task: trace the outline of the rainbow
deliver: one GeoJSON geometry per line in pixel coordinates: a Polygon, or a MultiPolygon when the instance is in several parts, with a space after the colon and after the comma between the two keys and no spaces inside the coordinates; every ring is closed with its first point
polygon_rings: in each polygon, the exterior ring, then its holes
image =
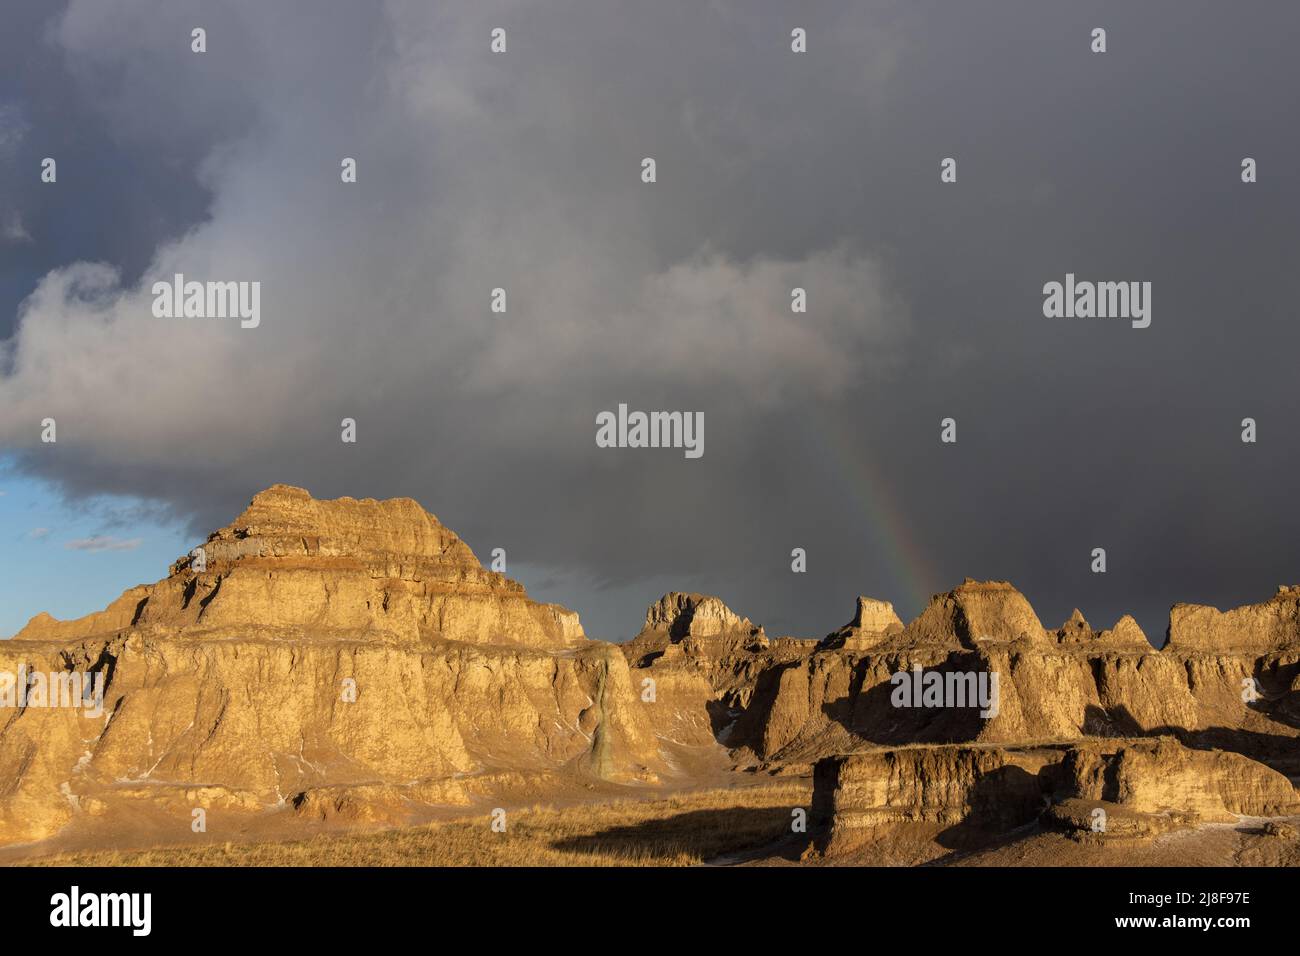
{"type": "Polygon", "coordinates": [[[923,549],[913,536],[891,486],[873,461],[857,451],[860,441],[831,416],[811,416],[816,424],[804,434],[815,436],[823,459],[835,467],[829,469],[855,506],[855,513],[889,568],[889,579],[884,582],[863,582],[863,594],[893,602],[899,615],[906,622],[914,618],[928,603],[939,581],[923,549]]]}

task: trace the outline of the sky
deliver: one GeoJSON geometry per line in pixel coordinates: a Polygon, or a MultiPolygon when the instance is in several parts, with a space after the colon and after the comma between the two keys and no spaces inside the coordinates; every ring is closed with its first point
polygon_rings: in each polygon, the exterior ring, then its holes
{"type": "Polygon", "coordinates": [[[668,589],[711,592],[774,634],[823,635],[849,619],[858,593],[893,601],[905,620],[965,577],[1012,580],[1052,627],[1077,607],[1099,628],[1130,612],[1158,644],[1175,601],[1237,606],[1299,581],[1293,475],[1300,464],[1292,281],[1300,242],[1294,49],[1300,6],[1261,2],[808,2],[346,2],[15,1],[6,3],[0,53],[0,635],[44,609],[63,617],[98,609],[228,523],[260,488],[284,481],[323,497],[415,497],[486,559],[497,546],[533,596],[578,610],[591,637],[626,639],[638,631],[646,606],[668,589]],[[597,447],[596,415],[618,407],[703,413],[706,451],[597,447]],[[1043,286],[1070,273],[1091,281],[1151,282],[1151,321],[1044,317],[1043,286]],[[198,280],[261,282],[260,319],[155,317],[152,283],[179,273],[198,280]],[[807,289],[807,313],[791,312],[793,287],[807,289]],[[1258,182],[1241,182],[1242,158],[1257,160],[1258,182]],[[341,182],[342,158],[357,160],[357,182],[341,182]],[[340,441],[341,419],[357,421],[356,443],[340,441]],[[57,159],[57,182],[41,182],[43,158],[57,159]],[[955,418],[957,442],[940,442],[942,419],[955,418]],[[792,29],[807,30],[807,52],[791,51],[792,29]],[[941,182],[940,161],[956,159],[956,182],[941,182]],[[41,442],[43,419],[57,420],[57,442],[41,442]],[[1244,417],[1257,421],[1257,442],[1241,442],[1244,417]],[[496,287],[508,291],[505,314],[489,308],[496,287]],[[807,571],[791,571],[792,549],[806,550],[807,571]],[[206,52],[191,51],[193,28],[206,30],[206,52]],[[1094,548],[1106,549],[1106,573],[1092,572],[1094,548]],[[656,181],[642,182],[643,158],[656,159],[656,181]],[[506,30],[506,52],[489,49],[496,27],[506,30]]]}
{"type": "Polygon", "coordinates": [[[0,469],[0,629],[0,637],[14,634],[33,616],[42,611],[64,620],[98,610],[132,584],[150,583],[166,575],[169,564],[187,551],[184,524],[149,503],[123,496],[96,496],[67,501],[50,484],[0,469]]]}

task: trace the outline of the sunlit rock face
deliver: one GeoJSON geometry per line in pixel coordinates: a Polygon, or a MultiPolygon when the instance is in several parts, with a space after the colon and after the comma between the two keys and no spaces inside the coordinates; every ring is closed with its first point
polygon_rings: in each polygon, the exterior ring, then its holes
{"type": "Polygon", "coordinates": [[[1056,630],[1046,630],[1026,597],[1007,582],[969,580],[933,597],[915,620],[904,624],[887,600],[859,596],[849,623],[821,639],[771,635],[713,595],[671,591],[647,608],[641,633],[622,646],[588,640],[572,611],[531,600],[521,585],[483,567],[464,542],[412,499],[318,501],[303,489],[277,485],[257,494],[243,513],[173,565],[163,581],[131,588],[104,610],[70,622],[38,614],[14,640],[0,643],[0,843],[27,842],[152,813],[161,826],[186,826],[195,807],[236,815],[283,811],[287,819],[400,824],[414,808],[465,807],[511,792],[534,800],[581,795],[593,787],[695,786],[731,769],[812,775],[838,847],[893,827],[958,827],[977,835],[1032,823],[1051,805],[1043,824],[1085,838],[1098,801],[1112,814],[1114,836],[1146,838],[1175,823],[1297,812],[1289,776],[1300,776],[1300,588],[1282,588],[1268,601],[1226,612],[1187,604],[1172,609],[1167,647],[1156,651],[1130,616],[1097,631],[1078,610],[1056,630]],[[946,685],[980,687],[977,701],[899,704],[895,689],[928,673],[946,685]],[[102,690],[98,702],[5,701],[5,694],[76,678],[102,690]]]}
{"type": "Polygon", "coordinates": [[[476,778],[502,771],[540,773],[556,771],[608,780],[648,780],[664,767],[653,730],[633,688],[625,658],[611,645],[585,640],[576,613],[530,600],[521,585],[482,567],[464,541],[411,499],[318,501],[301,489],[278,485],[256,495],[247,509],[152,585],[132,588],[103,612],[65,623],[40,614],[13,640],[0,644],[0,671],[98,674],[105,692],[102,707],[16,707],[0,730],[0,841],[26,841],[48,836],[74,820],[125,802],[181,807],[200,799],[236,810],[321,803],[302,795],[322,788],[359,787],[416,801],[461,802],[476,778]]]}

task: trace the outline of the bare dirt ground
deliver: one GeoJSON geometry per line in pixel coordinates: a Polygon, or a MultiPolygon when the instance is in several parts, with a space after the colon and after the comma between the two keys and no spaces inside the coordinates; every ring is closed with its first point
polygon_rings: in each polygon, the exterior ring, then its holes
{"type": "Polygon", "coordinates": [[[41,866],[692,866],[1134,866],[1300,866],[1300,818],[1272,821],[1244,817],[1234,824],[1209,824],[1167,832],[1147,841],[1080,841],[1033,824],[974,847],[954,849],[944,826],[915,823],[880,830],[851,852],[825,857],[812,848],[814,833],[793,829],[794,810],[810,805],[811,778],[732,774],[705,787],[672,791],[623,787],[575,788],[530,802],[527,787],[496,803],[506,808],[505,832],[492,830],[493,801],[469,808],[447,808],[400,827],[302,820],[286,810],[219,821],[208,833],[194,834],[174,825],[164,830],[155,816],[141,809],[137,819],[115,813],[113,830],[63,834],[58,840],[4,850],[0,863],[41,866]]]}
{"type": "Polygon", "coordinates": [[[49,843],[11,854],[7,862],[30,865],[85,866],[177,865],[182,866],[518,866],[695,865],[729,854],[770,846],[791,833],[792,809],[808,806],[812,781],[802,778],[773,780],[737,775],[736,786],[658,794],[551,801],[507,810],[505,832],[494,832],[490,805],[469,812],[460,807],[447,818],[414,826],[342,832],[270,815],[246,823],[234,836],[210,833],[161,845],[125,848],[120,844],[61,851],[49,843]]]}

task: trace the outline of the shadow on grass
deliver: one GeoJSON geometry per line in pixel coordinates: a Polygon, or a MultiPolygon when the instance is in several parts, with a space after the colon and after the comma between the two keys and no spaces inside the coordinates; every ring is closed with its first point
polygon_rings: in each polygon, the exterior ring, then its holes
{"type": "MultiPolygon", "coordinates": [[[[558,840],[550,845],[558,851],[611,857],[630,862],[644,860],[649,862],[684,857],[705,861],[720,857],[760,850],[792,836],[790,807],[735,807],[723,809],[691,811],[630,825],[613,827],[592,834],[558,840]]],[[[799,853],[792,848],[772,847],[774,853],[799,853]]]]}

